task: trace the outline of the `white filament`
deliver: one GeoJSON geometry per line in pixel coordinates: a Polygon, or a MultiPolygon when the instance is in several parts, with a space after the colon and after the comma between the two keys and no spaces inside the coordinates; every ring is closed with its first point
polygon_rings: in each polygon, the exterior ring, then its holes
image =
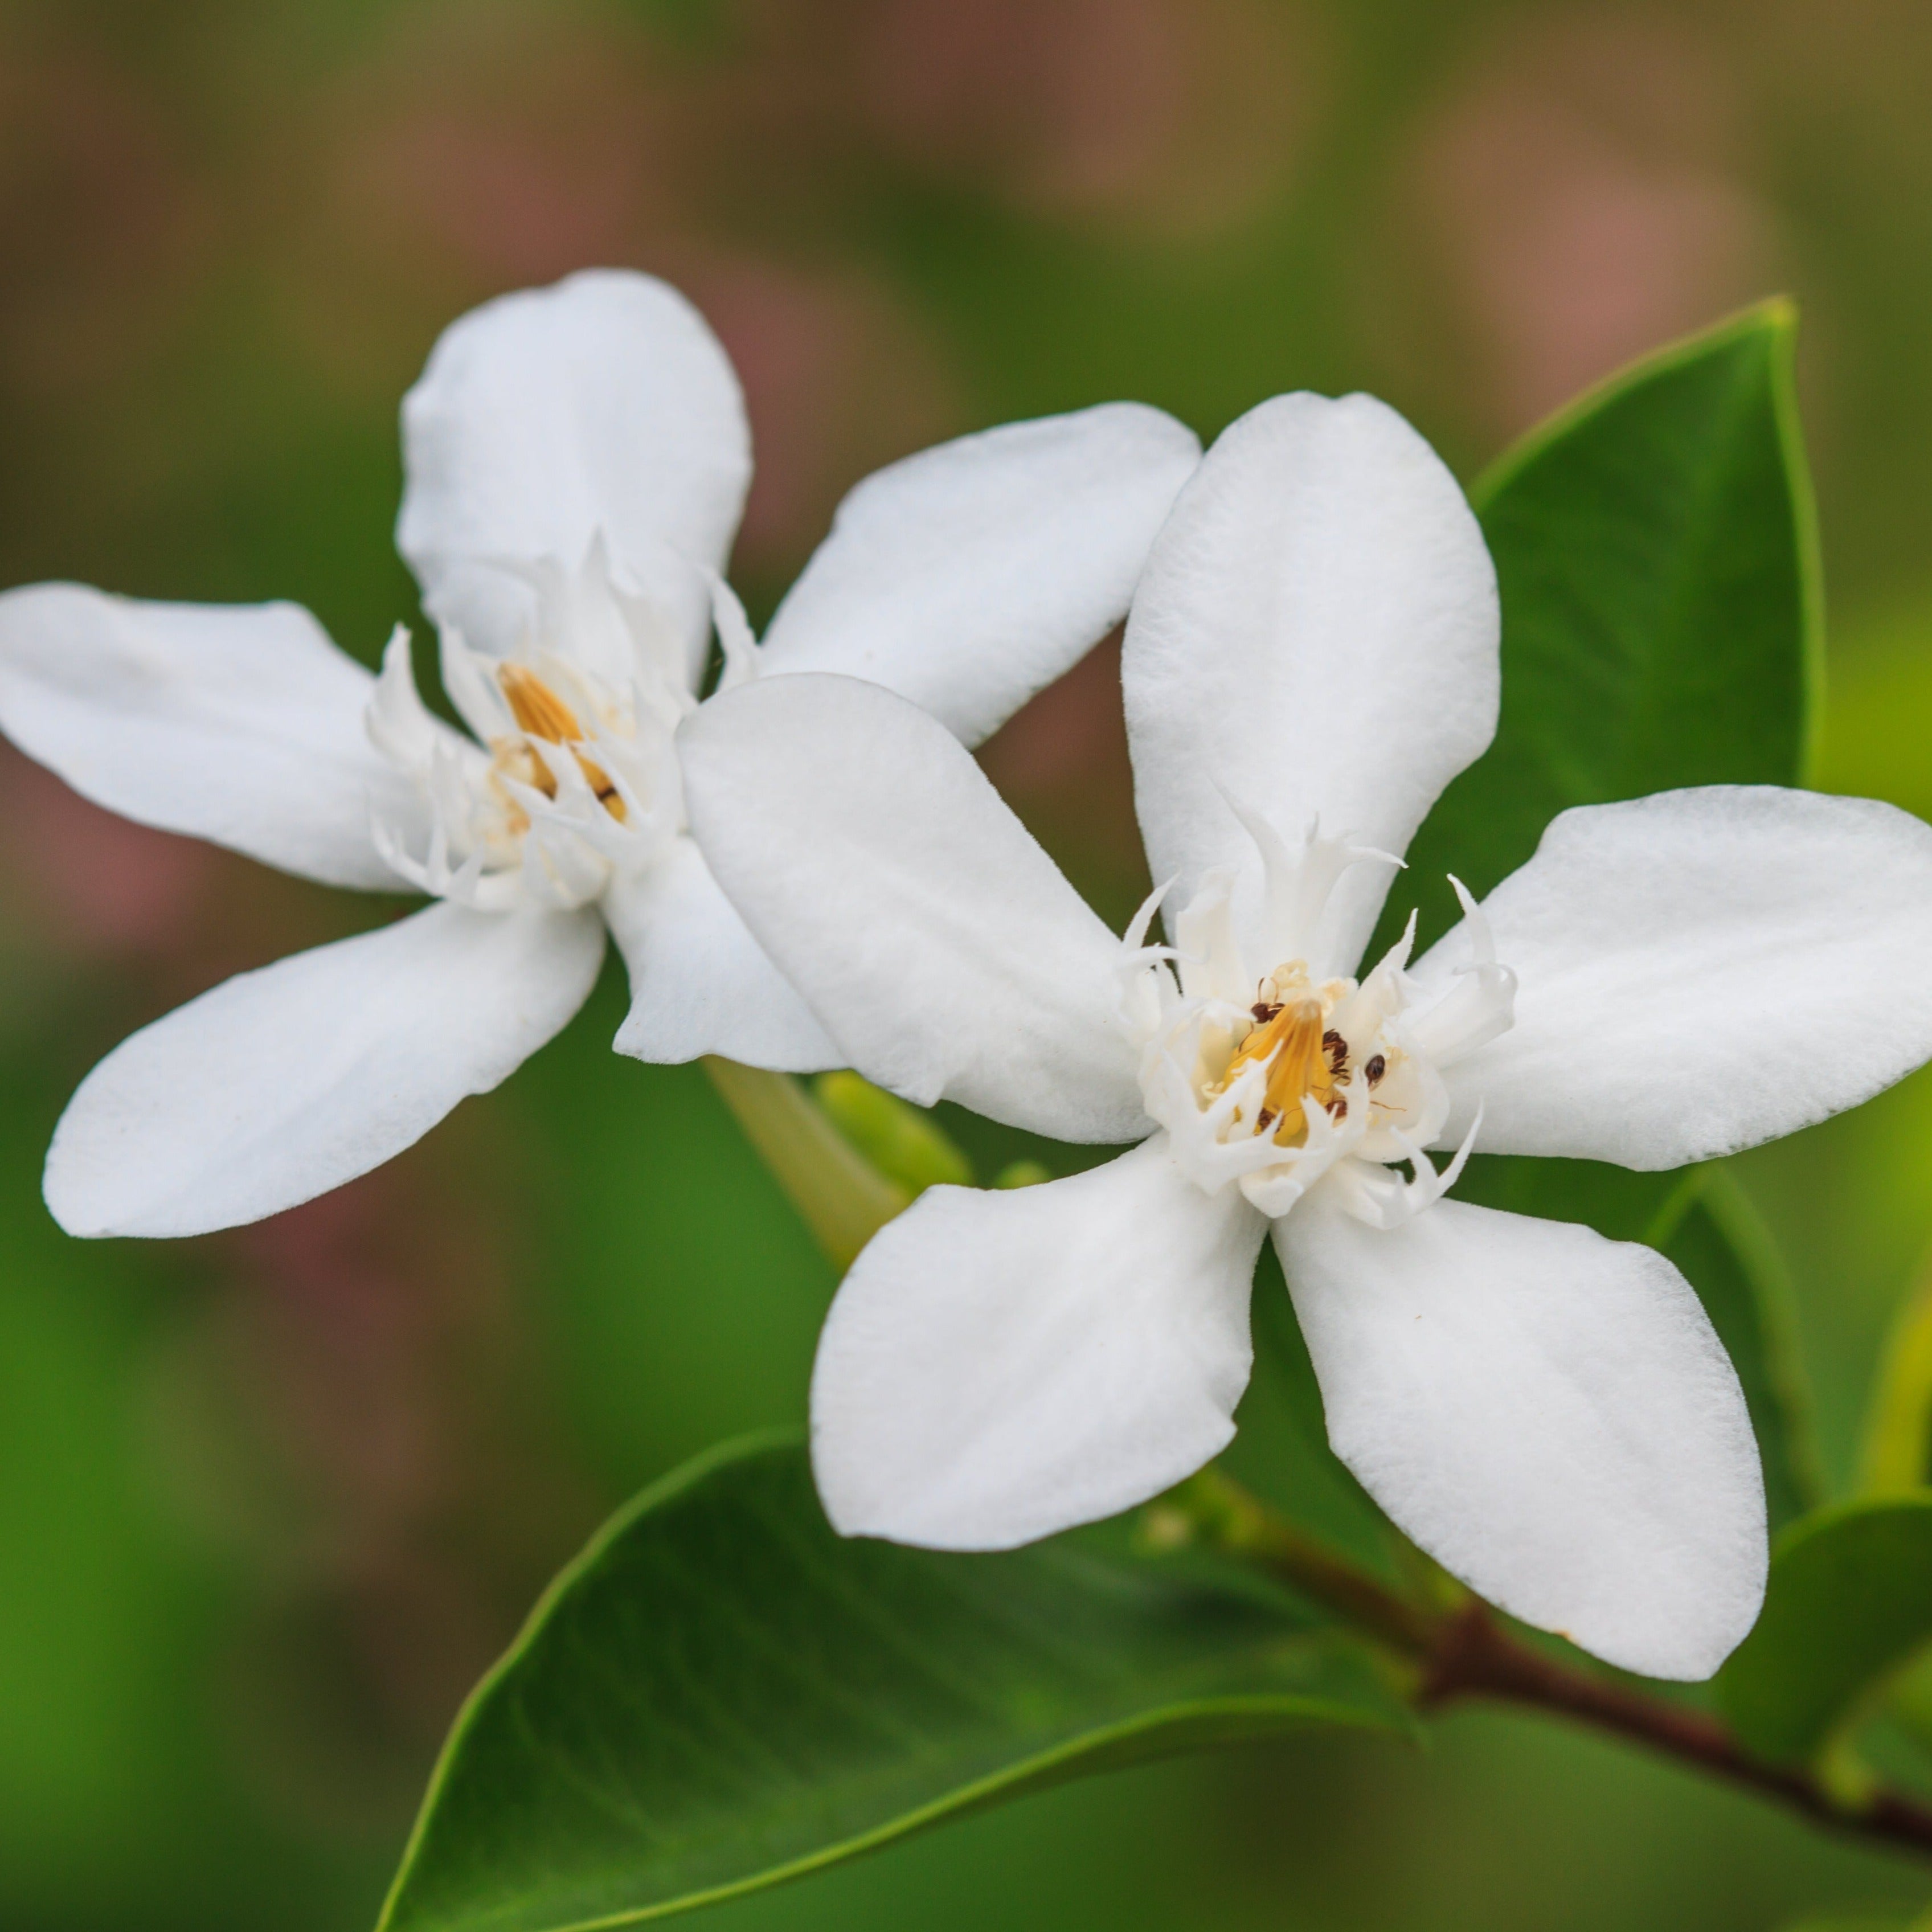
{"type": "MultiPolygon", "coordinates": [[[[470,650],[458,632],[446,627],[440,639],[444,688],[473,739],[445,727],[424,706],[415,683],[407,633],[399,626],[389,643],[366,721],[373,743],[410,777],[430,808],[430,830],[424,848],[412,851],[396,827],[378,820],[371,828],[379,851],[398,875],[422,891],[488,912],[531,906],[568,910],[598,900],[616,877],[638,875],[662,861],[685,826],[684,799],[674,734],[698,701],[686,682],[681,644],[648,601],[620,580],[600,536],[577,568],[504,560],[496,566],[531,590],[534,618],[512,658],[570,710],[582,735],[568,744],[555,744],[522,730],[505,695],[498,661],[470,650]],[[598,796],[586,764],[607,778],[621,808],[598,796]]],[[[735,599],[715,574],[706,573],[732,682],[755,674],[755,649],[735,599]]]]}
{"type": "Polygon", "coordinates": [[[1233,1184],[1259,1210],[1278,1218],[1326,1176],[1347,1210],[1370,1225],[1391,1228],[1432,1204],[1455,1184],[1474,1144],[1474,1128],[1439,1173],[1424,1151],[1440,1135],[1450,1108],[1441,1070],[1505,1032],[1512,1024],[1515,976],[1498,962],[1483,914],[1459,881],[1454,881],[1471,932],[1474,958],[1448,992],[1427,1002],[1406,971],[1416,922],[1364,979],[1313,976],[1328,935],[1330,900],[1344,874],[1360,862],[1393,862],[1385,856],[1309,828],[1298,852],[1251,813],[1238,812],[1262,857],[1264,880],[1264,941],[1274,957],[1248,957],[1236,938],[1232,871],[1213,872],[1172,922],[1172,946],[1148,944],[1153,916],[1168,888],[1162,887],[1141,909],[1122,944],[1123,1018],[1140,1051],[1139,1077],[1147,1113],[1168,1131],[1175,1162],[1208,1194],[1233,1184]],[[1262,1022],[1256,1006],[1289,990],[1320,1005],[1324,1042],[1339,1041],[1342,1070],[1326,1106],[1306,1094],[1299,1121],[1264,1118],[1262,1102],[1272,1059],[1234,1064],[1244,1042],[1262,1022]]]}

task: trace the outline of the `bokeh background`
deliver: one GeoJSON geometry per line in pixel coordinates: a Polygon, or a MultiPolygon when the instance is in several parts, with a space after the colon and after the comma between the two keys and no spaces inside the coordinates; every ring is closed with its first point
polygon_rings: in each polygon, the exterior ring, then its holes
{"type": "MultiPolygon", "coordinates": [[[[0,584],[67,576],[150,597],[302,600],[364,658],[416,602],[392,549],[397,404],[440,326],[482,297],[597,262],[649,268],[690,291],[727,342],[748,388],[760,468],[735,570],[754,613],[770,608],[847,486],[880,461],[974,426],[1127,395],[1165,405],[1208,435],[1271,392],[1367,387],[1404,409],[1466,476],[1539,415],[1621,361],[1775,289],[1802,301],[1804,409],[1819,473],[1832,612],[1824,784],[1932,809],[1932,14],[1916,0],[1757,0],[1582,6],[1429,0],[15,0],[0,6],[0,584]]],[[[68,1242],[38,1202],[40,1156],[65,1095],[128,1030],[232,972],[391,912],[111,818],[0,746],[0,1922],[12,1928],[358,1932],[370,1922],[442,1730],[550,1570],[626,1492],[725,1433],[800,1417],[812,1338],[832,1280],[698,1073],[615,1058],[620,979],[525,1071],[377,1175],[256,1228],[176,1246],[68,1242]]],[[[1932,1881],[1622,1750],[1524,1719],[1460,1713],[1428,1752],[1327,1740],[1154,1767],[1042,1796],[710,1916],[716,1928],[1771,1928],[1822,1907],[1916,1904],[1932,1881]]],[[[1742,1164],[1789,1251],[1833,1469],[1848,1472],[1876,1349],[1932,1235],[1932,1083],[1922,1076],[1850,1118],[1742,1164]]],[[[1139,888],[1111,656],[1103,649],[988,748],[994,776],[1111,916],[1139,888]]]]}

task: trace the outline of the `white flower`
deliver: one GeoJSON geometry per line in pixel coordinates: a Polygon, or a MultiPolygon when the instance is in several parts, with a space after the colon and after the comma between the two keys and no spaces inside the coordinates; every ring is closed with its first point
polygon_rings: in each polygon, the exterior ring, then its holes
{"type": "Polygon", "coordinates": [[[368,890],[423,890],[440,902],[394,925],[236,977],[133,1036],[88,1076],[63,1118],[48,1159],[47,1202],[72,1233],[178,1235],[250,1220],[311,1197],[380,1163],[418,1138],[466,1094],[491,1088],[569,1020],[595,982],[608,925],[628,965],[633,1003],[616,1044],[642,1059],[676,1062],[708,1053],[799,1071],[839,1063],[840,1055],[723,898],[686,830],[674,730],[697,708],[715,620],[732,685],[764,673],[836,670],[890,686],[970,743],[1068,667],[1123,614],[1149,542],[1199,452],[1191,432],[1156,410],[1120,404],[970,436],[890,466],[855,488],[758,646],[721,577],[751,473],[739,386],[721,347],[681,296],[642,274],[596,271],[486,304],[445,332],[402,412],[406,482],[398,536],[440,630],[445,687],[474,737],[446,726],[420,703],[400,633],[375,680],[293,605],[218,608],[136,602],[69,584],[34,585],[0,596],[0,730],[94,801],[140,821],[208,838],[291,872],[368,890]]]}
{"type": "Polygon", "coordinates": [[[841,1530],[946,1548],[1004,1547],[1134,1504],[1185,1476],[1224,1446],[1251,1366],[1247,1300],[1259,1243],[1271,1229],[1319,1379],[1335,1450],[1419,1545],[1504,1608],[1635,1670],[1688,1679],[1708,1675],[1754,1621],[1766,1570],[1762,1474],[1739,1384],[1691,1288],[1662,1256],[1586,1229],[1438,1199],[1468,1146],[1668,1168],[1760,1143],[1861,1101],[1932,1054],[1932,830],[1888,806],[1768,788],[1715,788],[1563,813],[1531,860],[1412,968],[1406,945],[1355,978],[1392,868],[1434,797],[1492,737],[1498,693],[1496,582],[1478,527],[1452,479],[1412,429],[1375,400],[1292,396],[1263,405],[1226,433],[1179,496],[1134,598],[1124,668],[1140,820],[1174,920],[1172,951],[1112,938],[952,740],[890,692],[832,676],[775,681],[726,695],[682,734],[694,830],[725,890],[857,1069],[916,1102],[944,1097],[1062,1140],[1142,1142],[1104,1166],[1016,1193],[936,1187],[874,1240],[844,1282],[822,1337],[812,1388],[814,1461],[826,1508],[841,1530]]]}

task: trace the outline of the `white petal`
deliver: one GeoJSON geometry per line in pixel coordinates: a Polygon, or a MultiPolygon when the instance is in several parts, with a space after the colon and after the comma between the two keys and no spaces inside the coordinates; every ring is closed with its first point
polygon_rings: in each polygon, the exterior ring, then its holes
{"type": "Polygon", "coordinates": [[[820,1339],[812,1388],[812,1461],[826,1514],[841,1532],[963,1550],[1006,1548],[1130,1508],[1192,1473],[1226,1445],[1252,1364],[1248,1308],[1252,1269],[1265,1222],[1232,1188],[1210,1198],[1180,1176],[1160,1136],[1105,1166],[1060,1181],[1006,1192],[936,1186],[874,1238],[844,1280],[820,1339]]]}
{"type": "MultiPolygon", "coordinates": [[[[1455,1106],[1438,1144],[1454,1141],[1483,1106],[1482,1148],[1598,1159],[1643,1169],[1667,1168],[1732,1152],[1791,1132],[1863,1101],[1932,1057],[1932,829],[1887,805],[1772,788],[1719,787],[1570,811],[1552,822],[1534,857],[1484,902],[1498,958],[1517,975],[1514,1026],[1446,1072],[1455,1106]]],[[[1468,933],[1459,926],[1414,969],[1425,994],[1445,990],[1468,954],[1468,933]]]]}
{"type": "Polygon", "coordinates": [[[1424,1550],[1502,1609],[1626,1669],[1676,1680],[1708,1678],[1751,1627],[1762,1600],[1767,1564],[1766,1508],[1759,1460],[1738,1381],[1694,1293],[1671,1263],[1647,1247],[1610,1241],[1590,1229],[1445,1201],[1386,1232],[1353,1220],[1322,1189],[1276,1226],[1276,1240],[1319,1382],[1331,1446],[1389,1515],[1424,1550]]]}
{"type": "Polygon", "coordinates": [[[605,894],[602,908],[629,972],[632,1005],[614,1042],[617,1051],[646,1061],[675,1064],[714,1053],[747,1065],[791,1072],[818,1071],[843,1065],[843,1057],[800,997],[766,956],[714,880],[694,841],[680,836],[661,864],[636,878],[619,878],[605,894]]]}
{"type": "Polygon", "coordinates": [[[812,674],[762,679],[709,700],[680,733],[691,825],[713,872],[766,953],[797,988],[855,1069],[919,1105],[949,1097],[990,1117],[1068,1141],[1125,1141],[1148,1132],[1132,1046],[1118,1020],[1118,944],[1015,817],[957,740],[927,714],[881,687],[851,678],[812,674]]]}
{"type": "Polygon", "coordinates": [[[226,982],[129,1038],[87,1076],[61,1120],[47,1160],[45,1198],[56,1220],[72,1234],[184,1235],[243,1223],[299,1204],[379,1166],[417,1140],[467,1095],[487,1092],[561,1029],[588,996],[602,956],[603,925],[595,913],[488,915],[443,902],[375,932],[302,953],[226,982]]]}
{"type": "Polygon", "coordinates": [[[436,617],[459,628],[472,646],[501,656],[513,647],[534,610],[530,587],[491,563],[554,562],[574,572],[601,532],[614,567],[662,612],[686,644],[694,677],[702,664],[709,632],[709,589],[701,572],[724,567],[751,474],[749,438],[738,382],[722,347],[692,304],[662,281],[628,271],[586,270],[548,288],[502,296],[461,317],[442,334],[402,408],[406,479],[397,538],[436,617]]]}
{"type": "MultiPolygon", "coordinates": [[[[1180,878],[1175,904],[1185,904],[1214,867],[1238,868],[1238,931],[1251,945],[1259,935],[1259,861],[1229,800],[1294,838],[1318,814],[1323,832],[1400,856],[1443,786],[1487,747],[1497,719],[1498,614],[1495,575],[1478,524],[1454,480],[1421,437],[1390,409],[1364,394],[1334,400],[1300,393],[1264,403],[1223,433],[1180,496],[1136,592],[1123,664],[1139,813],[1154,878],[1180,878]]],[[[1352,970],[1390,881],[1386,866],[1359,865],[1338,886],[1338,970],[1352,970]]]]}
{"type": "Polygon", "coordinates": [[[883,683],[938,717],[970,746],[985,737],[1036,692],[1064,673],[1124,615],[1150,543],[1201,452],[1193,432],[1158,410],[1125,402],[996,428],[930,448],[867,477],[841,503],[832,530],[775,615],[765,641],[767,669],[838,672],[883,683]]]}
{"type": "Polygon", "coordinates": [[[94,802],[138,822],[208,839],[281,868],[339,885],[399,891],[406,888],[377,854],[369,830],[373,813],[402,826],[427,826],[422,806],[410,783],[370,742],[364,716],[376,686],[370,674],[338,649],[308,612],[290,604],[218,607],[136,601],[68,584],[41,584],[0,594],[0,730],[94,802]]]}

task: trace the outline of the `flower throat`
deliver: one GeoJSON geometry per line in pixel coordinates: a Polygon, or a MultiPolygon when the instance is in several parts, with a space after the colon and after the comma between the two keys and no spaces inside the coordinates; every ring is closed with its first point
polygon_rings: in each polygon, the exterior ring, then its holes
{"type": "MultiPolygon", "coordinates": [[[[524,665],[512,662],[497,667],[496,678],[515,722],[526,737],[568,748],[598,801],[620,824],[628,815],[625,801],[608,772],[578,748],[586,736],[576,715],[541,678],[524,665]]],[[[542,758],[526,742],[504,739],[493,746],[496,766],[510,777],[554,800],[558,790],[557,779],[542,758]]]]}
{"type": "MultiPolygon", "coordinates": [[[[1299,1145],[1307,1138],[1307,1118],[1303,1102],[1310,1099],[1338,1124],[1348,1118],[1352,1070],[1350,1046],[1342,1034],[1326,1024],[1336,1004],[1354,989],[1346,982],[1331,982],[1318,990],[1310,985],[1306,966],[1298,960],[1281,967],[1260,982],[1251,1011],[1255,1024],[1236,1050],[1214,1091],[1223,1092],[1251,1066],[1267,1065],[1268,1072],[1252,1133],[1258,1136],[1272,1129],[1277,1144],[1299,1145]]],[[[1376,1053],[1365,1064],[1361,1073],[1371,1091],[1378,1084],[1386,1068],[1383,1055],[1376,1053]]]]}

